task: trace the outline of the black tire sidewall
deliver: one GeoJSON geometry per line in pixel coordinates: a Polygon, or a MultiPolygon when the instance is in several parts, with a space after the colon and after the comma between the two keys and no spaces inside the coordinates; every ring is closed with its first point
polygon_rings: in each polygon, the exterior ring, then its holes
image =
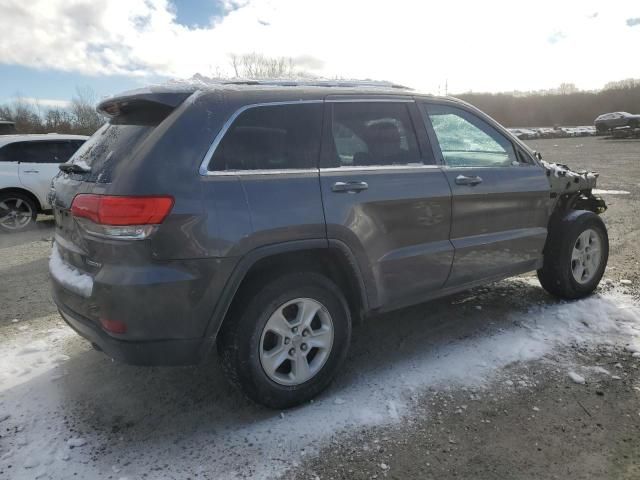
{"type": "Polygon", "coordinates": [[[32,213],[31,220],[25,227],[18,229],[9,229],[0,225],[0,232],[9,233],[17,233],[25,231],[33,227],[36,221],[38,213],[38,209],[37,206],[32,199],[21,193],[17,192],[15,193],[6,193],[0,195],[0,202],[12,198],[18,198],[29,205],[31,209],[32,213]]]}
{"type": "Polygon", "coordinates": [[[596,289],[604,273],[608,261],[609,245],[607,230],[601,218],[594,213],[585,211],[576,213],[575,217],[569,216],[561,221],[553,235],[551,249],[545,260],[545,266],[542,275],[546,275],[555,286],[553,293],[558,294],[566,298],[580,298],[590,294],[596,289]],[[601,257],[600,264],[596,273],[588,283],[580,283],[575,280],[571,266],[571,259],[574,246],[579,236],[587,229],[592,229],[599,235],[601,243],[601,257]]]}
{"type": "Polygon", "coordinates": [[[236,378],[241,387],[252,400],[273,408],[287,408],[304,402],[312,398],[328,386],[346,357],[351,335],[351,321],[348,306],[343,296],[334,283],[322,275],[311,272],[285,275],[276,279],[257,291],[248,302],[240,315],[229,320],[236,323],[223,336],[223,349],[232,349],[231,367],[236,378]],[[295,298],[311,298],[321,303],[328,311],[332,320],[334,331],[333,345],[327,361],[316,375],[305,383],[294,386],[280,385],[269,378],[262,368],[259,355],[260,343],[264,327],[273,312],[283,304],[295,298]]]}

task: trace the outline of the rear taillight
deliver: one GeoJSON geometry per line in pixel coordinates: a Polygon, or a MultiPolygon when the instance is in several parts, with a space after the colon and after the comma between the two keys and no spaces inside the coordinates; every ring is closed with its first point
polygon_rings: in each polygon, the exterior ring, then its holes
{"type": "Polygon", "coordinates": [[[74,198],[71,208],[71,213],[87,233],[101,237],[121,239],[143,239],[148,237],[158,225],[162,223],[173,207],[174,199],[169,196],[115,196],[88,194],[79,194],[74,198]]]}

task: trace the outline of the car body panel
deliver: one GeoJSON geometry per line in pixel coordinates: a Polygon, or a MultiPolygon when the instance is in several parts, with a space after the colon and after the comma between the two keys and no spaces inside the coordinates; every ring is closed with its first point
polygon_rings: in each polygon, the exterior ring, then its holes
{"type": "Polygon", "coordinates": [[[455,248],[455,259],[447,286],[462,284],[501,273],[519,265],[533,270],[540,265],[547,234],[548,212],[550,203],[549,186],[544,169],[537,166],[522,166],[498,168],[443,168],[453,191],[453,220],[451,232],[451,241],[455,248]],[[459,175],[480,176],[483,183],[473,186],[456,184],[456,179],[459,175]]]}
{"type": "MultiPolygon", "coordinates": [[[[458,172],[443,165],[414,101],[436,101],[431,97],[392,88],[327,87],[321,86],[221,85],[206,87],[154,87],[104,101],[101,108],[116,112],[118,103],[159,102],[171,112],[115,159],[107,182],[100,182],[98,170],[91,177],[61,172],[54,180],[53,200],[56,219],[56,246],[66,266],[92,278],[93,289],[89,297],[75,294],[53,275],[54,297],[66,320],[83,335],[114,356],[138,363],[173,363],[157,358],[162,344],[177,351],[175,364],[204,358],[246,273],[260,260],[283,253],[332,248],[342,253],[359,286],[363,314],[392,309],[535,268],[540,260],[549,210],[549,179],[526,145],[509,135],[515,146],[531,157],[531,165],[479,172],[485,182],[475,187],[458,188],[452,179],[458,172]],[[322,164],[301,170],[209,172],[208,166],[216,146],[239,111],[256,105],[310,102],[325,102],[325,136],[327,103],[338,102],[408,102],[421,156],[411,165],[334,168],[322,164]],[[171,195],[175,200],[173,209],[151,237],[141,241],[104,240],[84,235],[68,211],[77,193],[120,195],[171,195]],[[131,331],[120,335],[106,333],[98,323],[105,316],[131,324],[131,331]],[[333,191],[336,182],[366,182],[367,188],[357,193],[333,191]],[[139,360],[146,345],[150,361],[139,360]]],[[[503,128],[462,101],[444,100],[472,111],[507,135],[503,128]]],[[[326,152],[324,136],[321,157],[326,152]]]]}
{"type": "Polygon", "coordinates": [[[441,287],[449,274],[453,257],[453,248],[448,238],[451,218],[451,193],[445,177],[437,166],[393,169],[375,168],[359,170],[337,169],[321,169],[321,186],[327,226],[327,238],[343,241],[352,250],[360,265],[371,268],[380,307],[386,304],[402,304],[412,298],[441,287]],[[334,192],[331,187],[338,182],[366,182],[369,186],[368,190],[355,194],[334,192]]]}
{"type": "Polygon", "coordinates": [[[425,126],[432,141],[435,156],[439,159],[452,192],[452,219],[450,239],[456,251],[451,273],[444,287],[455,287],[516,269],[531,270],[540,267],[547,234],[547,226],[551,203],[549,182],[546,176],[546,171],[534,158],[527,154],[506,130],[486,115],[464,104],[454,104],[449,101],[439,102],[446,107],[453,107],[488,128],[510,145],[519,160],[508,166],[451,166],[446,163],[428,113],[430,106],[437,106],[437,102],[421,101],[420,105],[423,110],[425,126]],[[459,177],[478,178],[478,184],[458,184],[459,177]]]}
{"type": "Polygon", "coordinates": [[[593,121],[597,131],[602,132],[606,132],[606,131],[621,127],[640,127],[640,114],[633,114],[626,112],[611,112],[599,116],[593,121]]]}

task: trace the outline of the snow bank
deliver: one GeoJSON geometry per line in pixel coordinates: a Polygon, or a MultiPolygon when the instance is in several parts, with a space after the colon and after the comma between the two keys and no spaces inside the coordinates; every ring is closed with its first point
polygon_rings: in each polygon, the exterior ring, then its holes
{"type": "Polygon", "coordinates": [[[93,280],[91,276],[80,272],[66,263],[60,256],[57,245],[54,242],[49,263],[50,274],[67,289],[87,298],[91,296],[93,285],[93,280]]]}

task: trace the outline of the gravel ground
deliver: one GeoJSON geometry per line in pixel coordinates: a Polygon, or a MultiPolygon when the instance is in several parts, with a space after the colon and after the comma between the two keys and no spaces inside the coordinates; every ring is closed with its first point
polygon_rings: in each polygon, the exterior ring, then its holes
{"type": "Polygon", "coordinates": [[[640,142],[583,138],[530,141],[547,160],[600,171],[599,189],[629,193],[603,194],[610,208],[604,215],[610,233],[611,257],[599,294],[582,302],[560,302],[548,296],[529,275],[382,316],[356,327],[347,366],[332,387],[311,404],[284,412],[274,412],[249,403],[224,382],[215,355],[203,365],[186,368],[140,368],[117,364],[94,350],[62,323],[48,294],[47,264],[52,228],[51,218],[41,218],[37,229],[21,235],[0,235],[0,478],[155,478],[398,478],[640,478],[640,358],[632,352],[640,343],[640,286],[638,241],[640,230],[640,142]],[[584,378],[584,384],[571,381],[570,372],[584,378]]]}
{"type": "MultiPolygon", "coordinates": [[[[410,478],[537,479],[541,478],[640,479],[640,377],[638,373],[638,360],[620,348],[603,348],[597,345],[592,348],[572,348],[569,352],[554,353],[585,365],[601,365],[623,380],[612,379],[610,375],[584,385],[576,384],[557,369],[558,358],[549,358],[527,364],[514,363],[504,370],[500,380],[489,384],[470,401],[468,391],[440,389],[424,395],[414,413],[394,428],[365,430],[347,437],[338,436],[313,459],[288,472],[288,478],[384,478],[403,479],[410,478]],[[533,384],[518,388],[523,375],[535,379],[533,384]]],[[[603,216],[609,230],[611,252],[606,277],[613,283],[631,281],[626,291],[638,301],[640,297],[640,141],[596,138],[529,140],[531,147],[542,153],[544,160],[568,165],[574,169],[586,169],[602,173],[598,183],[598,190],[625,191],[629,194],[602,194],[610,208],[603,216]]],[[[531,292],[518,294],[525,302],[537,300],[531,292]]]]}

